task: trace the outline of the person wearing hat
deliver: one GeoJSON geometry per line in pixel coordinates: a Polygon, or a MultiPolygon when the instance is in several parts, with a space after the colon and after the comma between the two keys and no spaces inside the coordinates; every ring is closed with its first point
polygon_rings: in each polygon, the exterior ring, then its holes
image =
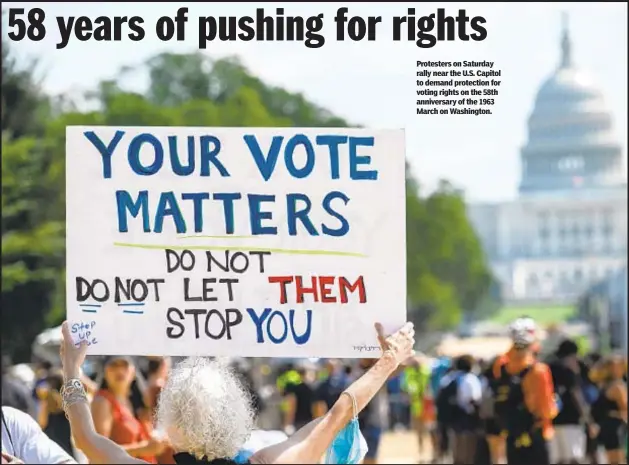
{"type": "Polygon", "coordinates": [[[134,407],[131,401],[131,390],[135,375],[135,368],[131,358],[122,356],[107,356],[104,361],[104,374],[101,386],[94,399],[91,407],[95,429],[98,433],[110,439],[124,448],[129,455],[139,458],[149,463],[157,463],[156,457],[164,451],[167,445],[164,441],[152,436],[145,424],[137,418],[134,407]]]}
{"type": "Polygon", "coordinates": [[[497,421],[502,428],[506,443],[507,464],[512,465],[527,464],[545,465],[550,464],[548,444],[554,433],[552,421],[557,414],[557,407],[550,368],[545,364],[538,361],[535,352],[537,345],[537,329],[534,321],[530,318],[525,317],[515,320],[510,326],[509,331],[512,342],[512,346],[507,356],[497,360],[493,367],[494,385],[494,409],[497,421]]]}

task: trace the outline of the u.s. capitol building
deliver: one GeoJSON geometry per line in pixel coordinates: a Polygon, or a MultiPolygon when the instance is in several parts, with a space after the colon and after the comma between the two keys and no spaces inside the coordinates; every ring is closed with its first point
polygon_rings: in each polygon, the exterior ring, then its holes
{"type": "Polygon", "coordinates": [[[568,29],[564,26],[561,44],[561,59],[558,67],[539,89],[528,123],[528,140],[521,151],[521,179],[518,198],[508,203],[474,204],[469,207],[470,218],[483,244],[494,274],[501,284],[503,296],[507,301],[526,301],[543,300],[564,301],[573,300],[592,284],[614,273],[626,265],[627,243],[627,183],[621,146],[612,132],[612,119],[606,108],[601,94],[573,64],[568,29]]]}

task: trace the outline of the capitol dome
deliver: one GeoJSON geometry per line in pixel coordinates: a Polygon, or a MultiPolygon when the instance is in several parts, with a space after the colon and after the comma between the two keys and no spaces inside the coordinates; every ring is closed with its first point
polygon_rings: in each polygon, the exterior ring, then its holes
{"type": "Polygon", "coordinates": [[[572,66],[562,66],[543,83],[538,92],[536,99],[536,105],[543,104],[547,100],[573,99],[578,100],[597,99],[602,101],[602,95],[595,86],[590,76],[586,73],[572,66]]]}
{"type": "Polygon", "coordinates": [[[528,140],[522,151],[522,178],[520,186],[520,193],[593,187],[608,187],[622,184],[623,170],[621,148],[613,133],[612,118],[607,110],[603,96],[589,75],[574,65],[572,58],[572,46],[566,21],[564,20],[560,50],[561,54],[559,65],[549,78],[544,81],[536,96],[533,110],[528,120],[528,140]]]}

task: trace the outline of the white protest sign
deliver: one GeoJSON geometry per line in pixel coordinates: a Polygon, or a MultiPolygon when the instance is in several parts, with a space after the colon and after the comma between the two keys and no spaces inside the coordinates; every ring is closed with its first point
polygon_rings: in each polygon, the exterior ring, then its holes
{"type": "Polygon", "coordinates": [[[267,357],[376,357],[380,353],[374,328],[375,321],[393,331],[406,321],[405,165],[404,130],[263,128],[111,127],[68,127],[66,133],[67,233],[67,317],[76,340],[88,340],[89,354],[246,356],[267,357]]]}

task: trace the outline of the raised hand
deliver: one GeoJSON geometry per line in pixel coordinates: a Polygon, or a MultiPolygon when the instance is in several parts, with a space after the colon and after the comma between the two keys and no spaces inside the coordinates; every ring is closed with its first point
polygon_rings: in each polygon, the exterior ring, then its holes
{"type": "Polygon", "coordinates": [[[81,373],[80,369],[85,359],[87,348],[87,342],[85,341],[75,344],[71,335],[68,322],[66,320],[62,326],[63,341],[60,347],[60,357],[62,364],[64,375],[66,379],[79,379],[81,373]]]}
{"type": "Polygon", "coordinates": [[[413,322],[407,322],[401,329],[387,337],[384,334],[383,328],[380,323],[376,323],[375,327],[378,335],[378,341],[383,351],[391,353],[395,358],[399,365],[415,354],[413,348],[415,344],[414,333],[415,335],[413,322]]]}

